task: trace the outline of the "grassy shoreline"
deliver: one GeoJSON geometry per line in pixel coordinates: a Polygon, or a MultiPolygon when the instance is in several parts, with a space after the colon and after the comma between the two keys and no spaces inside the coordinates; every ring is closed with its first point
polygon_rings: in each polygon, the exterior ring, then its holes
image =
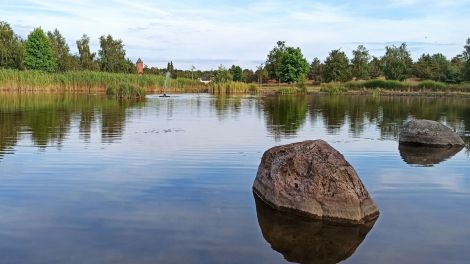
{"type": "MultiPolygon", "coordinates": [[[[131,85],[143,88],[148,92],[157,92],[163,89],[165,78],[159,75],[149,75],[139,76],[135,74],[112,73],[85,71],[74,71],[62,73],[50,73],[35,71],[23,71],[0,69],[0,90],[4,91],[19,92],[74,92],[105,93],[108,86],[114,86],[122,84],[131,85]]],[[[167,85],[169,92],[203,91],[207,89],[206,85],[194,80],[183,78],[170,79],[167,85]]]]}
{"type": "MultiPolygon", "coordinates": [[[[214,83],[206,85],[198,81],[183,78],[170,79],[167,85],[166,93],[201,93],[224,94],[260,94],[264,95],[275,94],[304,94],[317,93],[335,95],[339,94],[372,95],[415,96],[470,96],[470,83],[454,84],[448,84],[430,81],[424,81],[420,82],[414,81],[403,82],[383,80],[353,81],[341,83],[306,84],[302,89],[294,85],[270,83],[261,85],[253,83],[249,84],[240,82],[214,83]]],[[[163,76],[157,75],[149,75],[139,76],[135,74],[110,73],[100,72],[83,71],[60,73],[49,73],[34,71],[23,71],[0,69],[0,91],[19,93],[25,92],[54,93],[58,92],[73,93],[96,93],[105,94],[108,87],[123,85],[133,86],[144,89],[146,93],[162,93],[165,80],[163,76]]]]}

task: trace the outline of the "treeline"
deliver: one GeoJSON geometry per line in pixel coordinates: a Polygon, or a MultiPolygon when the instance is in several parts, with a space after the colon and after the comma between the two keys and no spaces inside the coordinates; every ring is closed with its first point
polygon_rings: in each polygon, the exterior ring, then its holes
{"type": "Polygon", "coordinates": [[[53,31],[44,32],[42,28],[36,28],[29,34],[25,40],[21,39],[12,29],[8,23],[0,21],[0,68],[23,70],[36,70],[48,72],[61,72],[85,70],[90,71],[97,71],[121,73],[132,73],[136,71],[134,63],[127,58],[123,42],[119,39],[115,39],[110,35],[104,35],[99,38],[100,48],[97,53],[91,52],[89,44],[90,38],[84,34],[76,43],[78,54],[72,54],[68,45],[65,39],[57,29],[53,31]]]}
{"type": "Polygon", "coordinates": [[[351,59],[340,49],[332,50],[327,58],[323,62],[315,57],[310,65],[306,65],[306,60],[301,53],[299,48],[286,47],[284,41],[279,41],[274,49],[268,55],[265,68],[268,72],[269,78],[288,83],[301,82],[308,78],[316,82],[346,82],[352,80],[368,80],[383,77],[389,80],[397,80],[402,81],[408,78],[418,78],[424,80],[431,80],[449,83],[459,83],[463,81],[470,81],[470,39],[468,39],[463,52],[449,60],[442,53],[432,54],[423,54],[415,63],[412,58],[405,42],[399,46],[387,46],[385,54],[381,57],[371,56],[369,52],[363,45],[359,45],[352,53],[351,59]]]}

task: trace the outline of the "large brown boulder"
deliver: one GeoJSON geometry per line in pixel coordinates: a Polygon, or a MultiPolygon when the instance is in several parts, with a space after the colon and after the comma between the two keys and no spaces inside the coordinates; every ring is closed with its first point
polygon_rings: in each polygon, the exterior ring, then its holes
{"type": "Polygon", "coordinates": [[[322,140],[315,140],[274,147],[266,151],[263,155],[253,187],[253,191],[258,197],[271,206],[279,210],[291,211],[317,219],[326,220],[343,223],[363,223],[376,218],[379,214],[378,209],[353,168],[338,151],[322,140]]]}
{"type": "Polygon", "coordinates": [[[400,132],[399,136],[399,140],[400,144],[408,144],[429,146],[436,147],[445,147],[464,146],[465,144],[462,138],[458,134],[454,132],[448,127],[438,122],[430,120],[411,120],[404,124],[400,132]]]}

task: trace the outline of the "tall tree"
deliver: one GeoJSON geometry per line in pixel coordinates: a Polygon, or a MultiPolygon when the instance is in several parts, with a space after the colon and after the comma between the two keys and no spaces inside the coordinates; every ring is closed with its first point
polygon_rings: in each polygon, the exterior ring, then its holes
{"type": "Polygon", "coordinates": [[[383,75],[383,71],[382,62],[380,58],[373,56],[372,59],[369,64],[369,73],[371,78],[377,78],[383,75]]]}
{"type": "Polygon", "coordinates": [[[345,53],[339,49],[331,51],[329,55],[325,61],[325,64],[323,72],[323,80],[327,82],[338,81],[345,82],[351,80],[351,73],[349,65],[349,60],[345,53]]]}
{"type": "Polygon", "coordinates": [[[232,65],[232,66],[229,70],[233,77],[233,81],[242,81],[242,70],[240,66],[232,65]]]}
{"type": "Polygon", "coordinates": [[[463,78],[468,81],[470,81],[470,38],[468,38],[465,46],[464,47],[463,57],[464,63],[463,74],[463,78]]]}
{"type": "Polygon", "coordinates": [[[25,65],[28,69],[39,70],[50,72],[56,71],[57,65],[51,44],[48,38],[44,32],[41,28],[36,28],[29,34],[25,44],[25,65]]]}
{"type": "Polygon", "coordinates": [[[317,82],[321,81],[322,69],[324,65],[323,65],[319,59],[315,57],[312,62],[310,66],[309,79],[314,81],[317,82]]]}
{"type": "Polygon", "coordinates": [[[302,53],[300,48],[287,47],[281,56],[279,62],[277,71],[279,79],[283,82],[292,83],[304,81],[309,70],[309,65],[307,61],[304,57],[302,53]]]}
{"type": "Polygon", "coordinates": [[[70,70],[74,70],[75,65],[73,61],[75,58],[70,54],[70,50],[68,45],[64,37],[60,33],[57,28],[53,32],[49,31],[47,34],[52,47],[53,52],[57,63],[57,71],[64,72],[70,70]]]}
{"type": "Polygon", "coordinates": [[[399,47],[393,46],[386,46],[386,52],[383,58],[382,57],[384,75],[387,79],[396,80],[402,80],[406,79],[409,75],[412,68],[412,60],[409,52],[405,43],[402,43],[399,47]]]}
{"type": "Polygon", "coordinates": [[[279,79],[279,75],[277,71],[279,68],[280,61],[282,56],[286,49],[285,41],[278,41],[276,46],[270,51],[267,57],[265,68],[268,72],[269,78],[278,80],[279,79]]]}
{"type": "Polygon", "coordinates": [[[129,64],[126,58],[126,54],[122,40],[118,39],[118,40],[113,39],[111,35],[103,36],[99,37],[100,44],[99,57],[100,67],[102,71],[109,72],[130,72],[129,64]]]}
{"type": "Polygon", "coordinates": [[[242,72],[242,81],[246,83],[250,83],[256,81],[253,70],[249,69],[244,69],[242,72]]]}
{"type": "Polygon", "coordinates": [[[76,41],[78,52],[79,50],[79,62],[82,70],[99,70],[99,66],[95,60],[96,54],[96,53],[91,53],[89,44],[90,40],[88,36],[85,33],[80,39],[76,41]]]}
{"type": "Polygon", "coordinates": [[[370,78],[370,74],[369,63],[371,58],[369,54],[369,52],[363,45],[359,45],[356,50],[353,51],[353,57],[351,61],[352,67],[352,76],[358,79],[362,80],[366,80],[370,78]]]}
{"type": "Polygon", "coordinates": [[[266,68],[262,63],[261,65],[257,66],[257,68],[254,74],[254,78],[256,78],[256,81],[261,84],[267,82],[269,77],[269,74],[266,68]]]}
{"type": "Polygon", "coordinates": [[[0,21],[0,68],[4,68],[21,69],[23,68],[24,52],[24,47],[22,41],[13,31],[8,23],[0,21]]]}

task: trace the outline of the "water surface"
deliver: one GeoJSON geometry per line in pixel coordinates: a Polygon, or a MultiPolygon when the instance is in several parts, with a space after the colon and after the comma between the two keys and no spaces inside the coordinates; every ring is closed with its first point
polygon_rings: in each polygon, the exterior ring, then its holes
{"type": "Polygon", "coordinates": [[[470,134],[470,100],[463,98],[272,96],[215,97],[203,94],[176,95],[170,98],[149,97],[143,102],[118,102],[97,96],[77,95],[20,95],[0,94],[0,239],[0,263],[269,263],[302,262],[329,263],[342,260],[346,263],[466,263],[470,257],[470,170],[469,137],[463,150],[437,152],[399,148],[397,138],[400,125],[410,118],[423,118],[441,121],[465,136],[470,134]],[[353,165],[380,209],[381,215],[374,225],[367,228],[336,227],[285,216],[259,206],[253,196],[251,188],[262,153],[273,146],[307,139],[324,139],[344,154],[347,160],[353,165]]]}

